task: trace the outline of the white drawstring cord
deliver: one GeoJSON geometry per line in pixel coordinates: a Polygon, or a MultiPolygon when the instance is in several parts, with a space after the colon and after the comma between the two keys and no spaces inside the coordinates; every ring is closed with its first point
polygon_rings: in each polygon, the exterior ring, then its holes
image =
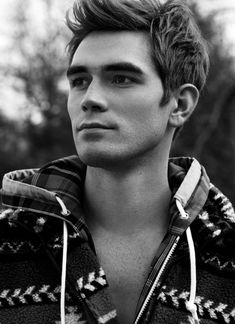
{"type": "Polygon", "coordinates": [[[64,216],[68,216],[69,214],[69,212],[64,203],[63,200],[56,195],[55,197],[60,205],[62,210],[61,214],[64,216]]]}
{"type": "MultiPolygon", "coordinates": [[[[190,295],[189,300],[186,304],[187,309],[191,312],[193,318],[193,322],[194,324],[198,324],[199,322],[197,311],[197,308],[195,304],[196,292],[196,261],[194,243],[193,241],[190,227],[189,226],[186,230],[186,235],[189,248],[190,262],[190,272],[191,278],[190,291],[190,295]]],[[[179,200],[176,199],[176,204],[182,218],[186,219],[189,217],[187,213],[185,211],[179,200]]]]}
{"type": "MultiPolygon", "coordinates": [[[[60,308],[61,324],[65,324],[65,300],[66,280],[66,272],[67,256],[68,236],[68,231],[66,222],[64,220],[63,225],[63,250],[62,265],[61,284],[61,289],[60,308]]],[[[61,207],[62,211],[61,213],[65,216],[69,214],[69,213],[63,201],[57,195],[56,198],[61,207]]]]}
{"type": "Polygon", "coordinates": [[[190,296],[189,300],[187,303],[187,309],[190,311],[195,322],[195,324],[199,323],[198,315],[197,312],[197,308],[195,304],[196,292],[196,263],[195,250],[193,241],[190,227],[188,227],[186,231],[186,234],[189,248],[190,258],[190,267],[191,277],[190,296]]]}

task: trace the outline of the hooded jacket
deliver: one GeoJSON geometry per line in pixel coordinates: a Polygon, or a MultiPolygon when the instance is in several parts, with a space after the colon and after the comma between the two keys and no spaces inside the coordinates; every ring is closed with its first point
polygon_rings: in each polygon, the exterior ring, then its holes
{"type": "MultiPolygon", "coordinates": [[[[86,168],[76,156],[71,156],[50,163],[40,169],[23,170],[11,172],[4,176],[1,193],[0,234],[0,324],[52,324],[118,323],[118,316],[109,294],[108,279],[97,258],[94,243],[85,222],[82,206],[82,197],[86,168]]],[[[174,323],[178,324],[191,323],[211,324],[216,323],[235,323],[235,214],[231,203],[209,180],[203,167],[194,158],[174,158],[169,160],[169,182],[172,192],[172,198],[169,209],[170,219],[168,230],[150,267],[148,278],[144,286],[138,302],[134,323],[174,323]]]]}

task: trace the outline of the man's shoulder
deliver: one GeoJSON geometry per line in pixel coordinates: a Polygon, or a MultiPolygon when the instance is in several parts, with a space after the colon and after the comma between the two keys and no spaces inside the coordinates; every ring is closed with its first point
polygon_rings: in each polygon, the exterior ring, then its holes
{"type": "Polygon", "coordinates": [[[221,272],[233,274],[235,275],[235,248],[234,250],[235,242],[235,213],[234,208],[230,200],[218,188],[211,184],[207,201],[202,210],[199,214],[194,227],[194,237],[196,237],[196,241],[199,249],[203,263],[212,268],[221,272]]]}
{"type": "Polygon", "coordinates": [[[10,258],[12,257],[21,256],[30,253],[34,253],[40,249],[40,242],[28,231],[24,228],[23,224],[19,224],[17,219],[18,219],[20,213],[19,209],[14,210],[10,208],[6,208],[0,207],[0,255],[1,259],[4,257],[10,258]]]}
{"type": "Polygon", "coordinates": [[[58,203],[56,197],[60,197],[64,202],[71,213],[78,215],[80,212],[80,206],[79,195],[82,186],[85,173],[85,167],[78,158],[77,156],[70,156],[53,161],[46,164],[42,168],[19,170],[10,172],[5,175],[3,179],[2,188],[0,191],[0,254],[6,253],[37,252],[41,244],[39,237],[43,232],[43,239],[52,247],[60,245],[55,242],[61,232],[61,207],[58,203]]]}

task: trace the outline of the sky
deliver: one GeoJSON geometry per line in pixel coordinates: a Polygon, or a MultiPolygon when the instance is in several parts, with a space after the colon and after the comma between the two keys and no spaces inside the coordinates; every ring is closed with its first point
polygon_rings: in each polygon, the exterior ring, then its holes
{"type": "MultiPolygon", "coordinates": [[[[12,9],[14,5],[22,1],[27,3],[27,0],[0,0],[0,65],[4,65],[4,63],[17,59],[17,55],[13,55],[7,50],[11,43],[11,35],[13,35],[15,31],[14,25],[12,23],[12,19],[14,15],[14,11],[12,9]]],[[[16,81],[11,78],[4,78],[0,74],[0,110],[2,110],[6,116],[13,119],[17,119],[21,117],[23,108],[26,103],[26,99],[23,93],[18,92],[16,93],[12,90],[14,85],[16,81]]],[[[41,5],[42,1],[36,0],[29,0],[30,4],[30,13],[32,16],[32,22],[33,26],[32,30],[40,30],[41,34],[43,32],[42,26],[44,26],[43,22],[44,14],[44,7],[41,5]]],[[[52,2],[53,10],[53,15],[55,15],[60,27],[65,29],[65,11],[72,8],[73,0],[65,0],[61,1],[55,0],[48,0],[52,2]]],[[[26,10],[28,9],[26,5],[26,10]]]]}
{"type": "Polygon", "coordinates": [[[235,58],[235,1],[233,0],[222,0],[224,1],[218,0],[199,0],[200,5],[203,13],[203,11],[207,12],[218,11],[217,20],[223,27],[225,31],[226,42],[227,42],[232,45],[231,46],[231,52],[234,56],[235,58]]]}
{"type": "MultiPolygon", "coordinates": [[[[26,0],[0,0],[0,48],[7,46],[9,42],[9,36],[13,31],[14,27],[11,22],[11,19],[14,14],[12,10],[15,4],[26,0]]],[[[61,25],[65,24],[64,23],[64,14],[66,10],[71,8],[74,0],[64,0],[60,1],[56,0],[50,0],[53,6],[54,13],[57,17],[58,21],[61,21],[61,25]],[[59,9],[62,8],[62,10],[59,9]]],[[[35,22],[39,26],[42,21],[43,17],[43,8],[40,4],[41,1],[35,0],[30,0],[30,5],[31,13],[34,18],[35,22]]]]}
{"type": "MultiPolygon", "coordinates": [[[[218,21],[222,22],[225,29],[225,34],[227,39],[231,42],[234,47],[233,50],[235,55],[235,0],[197,0],[203,10],[201,11],[206,13],[215,10],[219,11],[218,17],[218,21]]],[[[9,33],[11,33],[13,28],[12,24],[10,22],[10,18],[12,14],[12,10],[14,3],[20,2],[25,0],[0,0],[0,48],[4,47],[8,44],[9,40],[9,33]]],[[[67,9],[72,7],[73,0],[65,0],[61,1],[55,0],[50,0],[53,6],[53,10],[57,16],[58,20],[63,24],[64,18],[64,13],[67,9]],[[62,11],[59,10],[59,6],[62,7],[62,11]]],[[[35,20],[39,24],[43,16],[43,12],[39,4],[41,2],[37,0],[29,0],[32,5],[32,15],[35,16],[35,20]]]]}
{"type": "MultiPolygon", "coordinates": [[[[205,14],[212,11],[218,11],[217,19],[219,23],[221,23],[224,29],[224,39],[221,39],[222,44],[226,44],[226,46],[235,59],[235,0],[198,0],[198,4],[200,5],[202,13],[205,12],[205,14]]],[[[14,8],[14,4],[18,2],[28,2],[25,0],[0,0],[0,65],[9,60],[7,49],[10,43],[11,36],[14,32],[14,27],[11,21],[12,15],[15,15],[11,8],[14,8]]],[[[8,79],[3,82],[1,74],[0,77],[0,110],[2,106],[5,112],[9,117],[14,118],[18,115],[17,106],[23,106],[25,99],[23,95],[18,94],[16,106],[16,98],[12,94],[11,85],[14,80],[8,79]]],[[[61,28],[65,28],[64,23],[64,16],[67,9],[71,8],[74,0],[64,0],[60,1],[56,0],[49,0],[53,9],[53,14],[61,25],[61,28]]],[[[31,13],[33,20],[34,28],[39,29],[43,32],[42,28],[44,15],[43,14],[43,7],[40,5],[41,1],[37,0],[30,0],[31,13]]],[[[27,11],[27,4],[26,9],[27,11]]]]}

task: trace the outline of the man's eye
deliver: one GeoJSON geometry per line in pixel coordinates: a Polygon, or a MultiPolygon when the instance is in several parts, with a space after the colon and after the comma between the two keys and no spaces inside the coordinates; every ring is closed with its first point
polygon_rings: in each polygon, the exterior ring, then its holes
{"type": "Polygon", "coordinates": [[[116,84],[120,84],[121,86],[121,84],[126,85],[130,84],[133,80],[129,77],[121,75],[117,75],[113,77],[112,83],[116,84]]]}
{"type": "Polygon", "coordinates": [[[76,88],[83,89],[87,87],[88,85],[88,79],[84,78],[76,78],[72,80],[71,79],[71,84],[72,88],[76,88]]]}

